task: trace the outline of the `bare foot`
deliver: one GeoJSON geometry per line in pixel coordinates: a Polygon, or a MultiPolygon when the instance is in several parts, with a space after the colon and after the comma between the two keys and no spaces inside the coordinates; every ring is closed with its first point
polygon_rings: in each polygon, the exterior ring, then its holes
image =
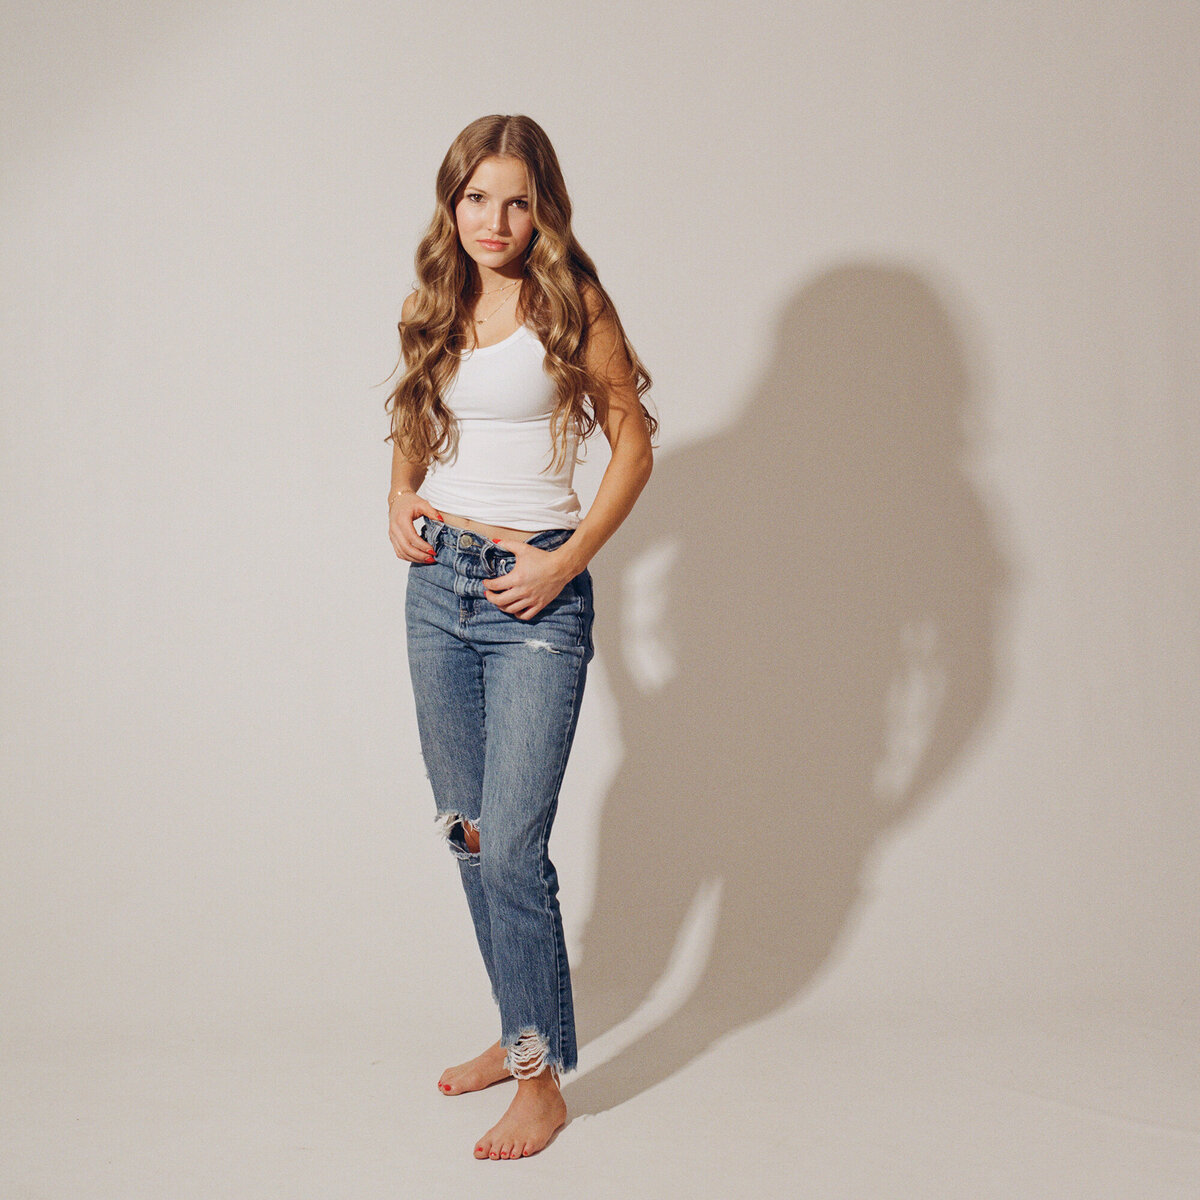
{"type": "Polygon", "coordinates": [[[454,1095],[483,1089],[503,1080],[513,1078],[504,1065],[505,1052],[497,1042],[471,1061],[444,1070],[437,1087],[446,1095],[454,1095]]]}
{"type": "Polygon", "coordinates": [[[557,1083],[549,1070],[545,1070],[530,1079],[518,1079],[517,1093],[509,1107],[498,1123],[481,1138],[475,1146],[474,1155],[480,1159],[513,1159],[532,1155],[543,1149],[566,1121],[567,1109],[557,1083]]]}

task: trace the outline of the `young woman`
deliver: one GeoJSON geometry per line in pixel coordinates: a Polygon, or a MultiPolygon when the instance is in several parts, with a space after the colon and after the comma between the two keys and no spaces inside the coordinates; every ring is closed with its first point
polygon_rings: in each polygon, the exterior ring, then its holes
{"type": "Polygon", "coordinates": [[[441,824],[459,867],[480,949],[500,1012],[501,1038],[480,1055],[444,1072],[438,1085],[446,1095],[476,1090],[515,1076],[517,1093],[501,1119],[475,1145],[476,1158],[512,1159],[539,1152],[567,1118],[558,1078],[577,1064],[571,985],[548,840],[592,652],[592,586],[587,564],[627,516],[650,474],[655,421],[641,402],[650,382],[589,259],[571,232],[571,207],[555,152],[541,127],[524,116],[487,116],[472,123],[454,140],[438,172],[436,213],[416,253],[417,288],[405,301],[399,326],[404,372],[388,403],[393,451],[388,534],[398,557],[410,562],[407,597],[408,649],[421,745],[441,824]],[[579,443],[598,427],[611,445],[611,459],[594,502],[583,516],[571,482],[579,443]]]}

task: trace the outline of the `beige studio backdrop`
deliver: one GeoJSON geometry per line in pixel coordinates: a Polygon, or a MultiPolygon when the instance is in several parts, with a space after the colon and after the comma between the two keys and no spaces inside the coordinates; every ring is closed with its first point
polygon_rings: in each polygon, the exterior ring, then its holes
{"type": "MultiPolygon", "coordinates": [[[[555,141],[576,206],[576,225],[654,378],[662,435],[655,476],[630,522],[596,560],[599,647],[554,839],[588,1067],[568,1094],[579,1120],[529,1170],[553,1180],[599,1127],[610,1153],[633,1140],[691,1195],[741,1195],[725,1162],[690,1153],[681,1080],[709,1125],[767,1130],[746,1194],[781,1195],[771,1164],[817,1163],[783,1067],[816,1058],[810,1031],[860,1019],[882,1029],[929,1020],[969,1046],[1003,1029],[1042,1030],[1077,1074],[1032,1082],[1042,1043],[1029,1033],[995,1087],[1038,1092],[1044,1170],[996,1153],[955,1179],[938,1172],[954,1115],[917,1095],[896,1104],[928,1115],[918,1156],[878,1118],[872,1155],[844,1146],[822,1161],[824,1196],[1052,1195],[1076,1195],[1055,1148],[1063,1128],[1137,1153],[1105,1163],[1111,1196],[1194,1194],[1197,997],[1198,745],[1198,127],[1197,9],[1189,3],[634,4],[128,3],[5,5],[3,185],[3,1029],[14,1133],[6,1195],[193,1195],[387,1195],[388,1169],[307,1192],[303,1156],[247,1132],[241,1190],[197,1183],[212,1151],[154,1125],[189,1090],[181,1063],[248,1054],[243,1086],[265,1087],[251,1056],[279,1044],[347,1063],[368,1043],[405,1098],[459,1043],[493,1037],[490,1001],[419,758],[403,642],[404,569],[386,542],[385,379],[440,156],[463,124],[489,111],[530,113],[555,141]],[[136,1060],[164,1091],[103,1081],[136,1060]],[[755,1111],[728,1073],[761,1060],[755,1111]],[[621,1131],[621,1109],[666,1124],[621,1131]]],[[[810,1101],[837,1093],[837,1063],[804,1084],[810,1101]]],[[[422,1125],[408,1172],[444,1153],[422,1125]]],[[[201,1122],[242,1093],[211,1081],[201,1122]]],[[[595,445],[579,481],[594,492],[605,457],[595,445]]],[[[594,1173],[579,1175],[574,1195],[605,1194],[594,1173]]],[[[339,1129],[333,1102],[313,1128],[339,1129]]]]}

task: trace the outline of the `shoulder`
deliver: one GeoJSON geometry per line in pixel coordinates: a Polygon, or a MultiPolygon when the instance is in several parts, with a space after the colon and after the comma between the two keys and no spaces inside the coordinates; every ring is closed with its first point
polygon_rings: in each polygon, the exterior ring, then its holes
{"type": "Polygon", "coordinates": [[[605,297],[599,288],[588,279],[584,279],[579,286],[579,293],[584,305],[587,320],[590,325],[600,320],[608,315],[608,307],[605,297]]]}
{"type": "Polygon", "coordinates": [[[629,372],[629,362],[624,336],[612,304],[604,291],[589,281],[581,285],[580,293],[585,305],[587,323],[585,345],[585,361],[587,368],[596,378],[609,381],[626,380],[629,372]]]}
{"type": "Polygon", "coordinates": [[[601,349],[607,358],[614,343],[621,341],[619,326],[611,301],[603,290],[589,280],[585,280],[580,286],[579,292],[584,305],[586,328],[586,339],[593,352],[601,349]]]}

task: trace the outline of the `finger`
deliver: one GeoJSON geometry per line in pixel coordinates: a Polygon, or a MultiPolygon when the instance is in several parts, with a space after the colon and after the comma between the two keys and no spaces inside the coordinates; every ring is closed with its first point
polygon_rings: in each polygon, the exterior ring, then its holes
{"type": "Polygon", "coordinates": [[[419,557],[428,557],[434,555],[433,547],[416,532],[415,526],[408,522],[401,521],[392,526],[390,534],[394,546],[404,546],[410,553],[419,557]]]}
{"type": "Polygon", "coordinates": [[[415,524],[410,523],[406,528],[402,529],[401,535],[407,544],[418,549],[423,553],[431,555],[434,553],[433,546],[416,532],[415,524]]]}
{"type": "Polygon", "coordinates": [[[409,539],[399,538],[393,539],[392,543],[398,555],[410,561],[425,561],[434,558],[434,551],[430,546],[419,538],[414,537],[409,539]]]}
{"type": "Polygon", "coordinates": [[[536,597],[525,592],[504,600],[502,605],[505,611],[512,615],[526,620],[535,615],[545,606],[536,597]]]}
{"type": "Polygon", "coordinates": [[[514,563],[509,566],[502,564],[498,566],[499,573],[484,580],[485,588],[490,587],[494,589],[505,590],[526,585],[525,576],[519,563],[514,563]]]}
{"type": "Polygon", "coordinates": [[[502,539],[492,539],[497,549],[510,556],[514,561],[514,568],[533,560],[544,552],[535,547],[531,547],[527,542],[502,539]]]}
{"type": "Polygon", "coordinates": [[[426,543],[414,534],[408,538],[398,538],[393,543],[399,556],[411,562],[427,562],[433,560],[435,556],[433,549],[426,543]]]}
{"type": "Polygon", "coordinates": [[[517,616],[531,602],[528,597],[521,595],[493,595],[487,597],[495,606],[510,615],[517,616]]]}
{"type": "Polygon", "coordinates": [[[519,597],[502,594],[492,593],[485,596],[494,605],[503,611],[511,613],[515,608],[519,607],[521,602],[519,597]]]}

